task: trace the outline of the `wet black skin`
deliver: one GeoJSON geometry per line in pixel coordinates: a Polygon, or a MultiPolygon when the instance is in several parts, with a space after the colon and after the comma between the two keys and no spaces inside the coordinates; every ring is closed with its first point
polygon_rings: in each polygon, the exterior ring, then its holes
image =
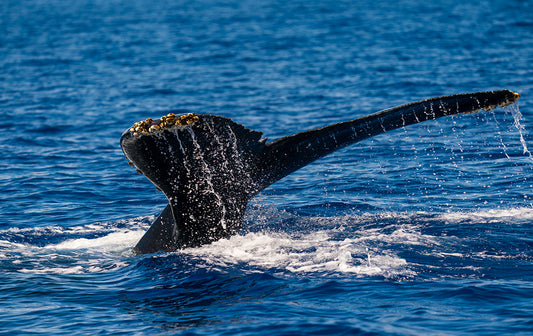
{"type": "Polygon", "coordinates": [[[159,251],[174,251],[181,248],[201,246],[235,234],[240,230],[248,201],[263,189],[298,169],[341,148],[373,136],[405,126],[454,114],[475,112],[480,109],[491,109],[497,106],[505,106],[515,102],[519,95],[507,90],[437,97],[382,111],[368,116],[299,133],[268,142],[262,137],[262,133],[250,130],[226,118],[212,115],[197,115],[198,119],[190,125],[153,133],[134,134],[129,129],[121,136],[121,145],[127,159],[168,197],[169,203],[150,228],[134,248],[135,253],[151,253],[159,251]]]}

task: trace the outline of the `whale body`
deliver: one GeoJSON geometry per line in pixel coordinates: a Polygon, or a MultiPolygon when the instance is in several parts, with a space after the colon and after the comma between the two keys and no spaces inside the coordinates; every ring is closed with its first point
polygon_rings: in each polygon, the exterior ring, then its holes
{"type": "Polygon", "coordinates": [[[240,230],[248,202],[261,191],[278,180],[320,158],[346,146],[376,135],[405,126],[450,115],[475,112],[480,109],[488,110],[513,104],[519,97],[518,93],[506,90],[501,90],[439,97],[420,101],[389,109],[363,117],[291,135],[269,142],[259,132],[251,130],[227,118],[214,115],[190,114],[179,116],[172,114],[154,120],[149,118],[136,123],[121,135],[121,147],[132,165],[166,195],[169,203],[134,248],[134,252],[138,254],[162,251],[174,251],[181,248],[201,246],[235,234],[240,230]]]}

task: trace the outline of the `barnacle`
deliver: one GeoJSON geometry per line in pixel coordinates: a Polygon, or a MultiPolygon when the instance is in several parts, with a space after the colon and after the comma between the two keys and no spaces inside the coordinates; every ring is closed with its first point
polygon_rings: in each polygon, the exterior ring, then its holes
{"type": "Polygon", "coordinates": [[[169,114],[160,118],[155,120],[148,118],[142,121],[137,122],[128,130],[135,136],[141,136],[147,134],[151,134],[160,133],[166,130],[172,130],[181,129],[188,126],[192,125],[199,120],[199,117],[191,113],[187,114],[188,115],[177,116],[173,113],[169,113],[169,114]]]}

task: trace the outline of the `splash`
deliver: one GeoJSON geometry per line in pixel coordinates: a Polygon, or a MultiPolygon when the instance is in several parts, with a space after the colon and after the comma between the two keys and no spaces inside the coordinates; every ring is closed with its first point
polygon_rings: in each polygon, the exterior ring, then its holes
{"type": "Polygon", "coordinates": [[[530,151],[528,150],[526,142],[524,138],[525,127],[521,124],[522,115],[517,104],[513,104],[503,108],[507,111],[511,113],[514,119],[514,125],[518,131],[519,132],[520,140],[521,143],[523,148],[523,154],[525,155],[527,154],[530,159],[533,160],[533,157],[530,151]]]}

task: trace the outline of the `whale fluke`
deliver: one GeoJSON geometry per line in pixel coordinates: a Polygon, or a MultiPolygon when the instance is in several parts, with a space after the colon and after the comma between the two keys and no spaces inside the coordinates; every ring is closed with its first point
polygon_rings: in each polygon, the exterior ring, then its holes
{"type": "Polygon", "coordinates": [[[149,119],[136,123],[122,134],[121,147],[132,164],[164,193],[170,202],[134,248],[135,253],[151,253],[159,251],[173,251],[181,248],[198,246],[231,236],[240,230],[248,201],[271,184],[314,161],[339,149],[373,136],[405,126],[450,115],[475,112],[480,109],[487,110],[512,104],[519,98],[519,94],[505,90],[446,96],[424,100],[389,109],[368,116],[299,133],[268,142],[261,132],[254,131],[221,116],[193,114],[178,116],[171,113],[156,120],[149,119]]]}

